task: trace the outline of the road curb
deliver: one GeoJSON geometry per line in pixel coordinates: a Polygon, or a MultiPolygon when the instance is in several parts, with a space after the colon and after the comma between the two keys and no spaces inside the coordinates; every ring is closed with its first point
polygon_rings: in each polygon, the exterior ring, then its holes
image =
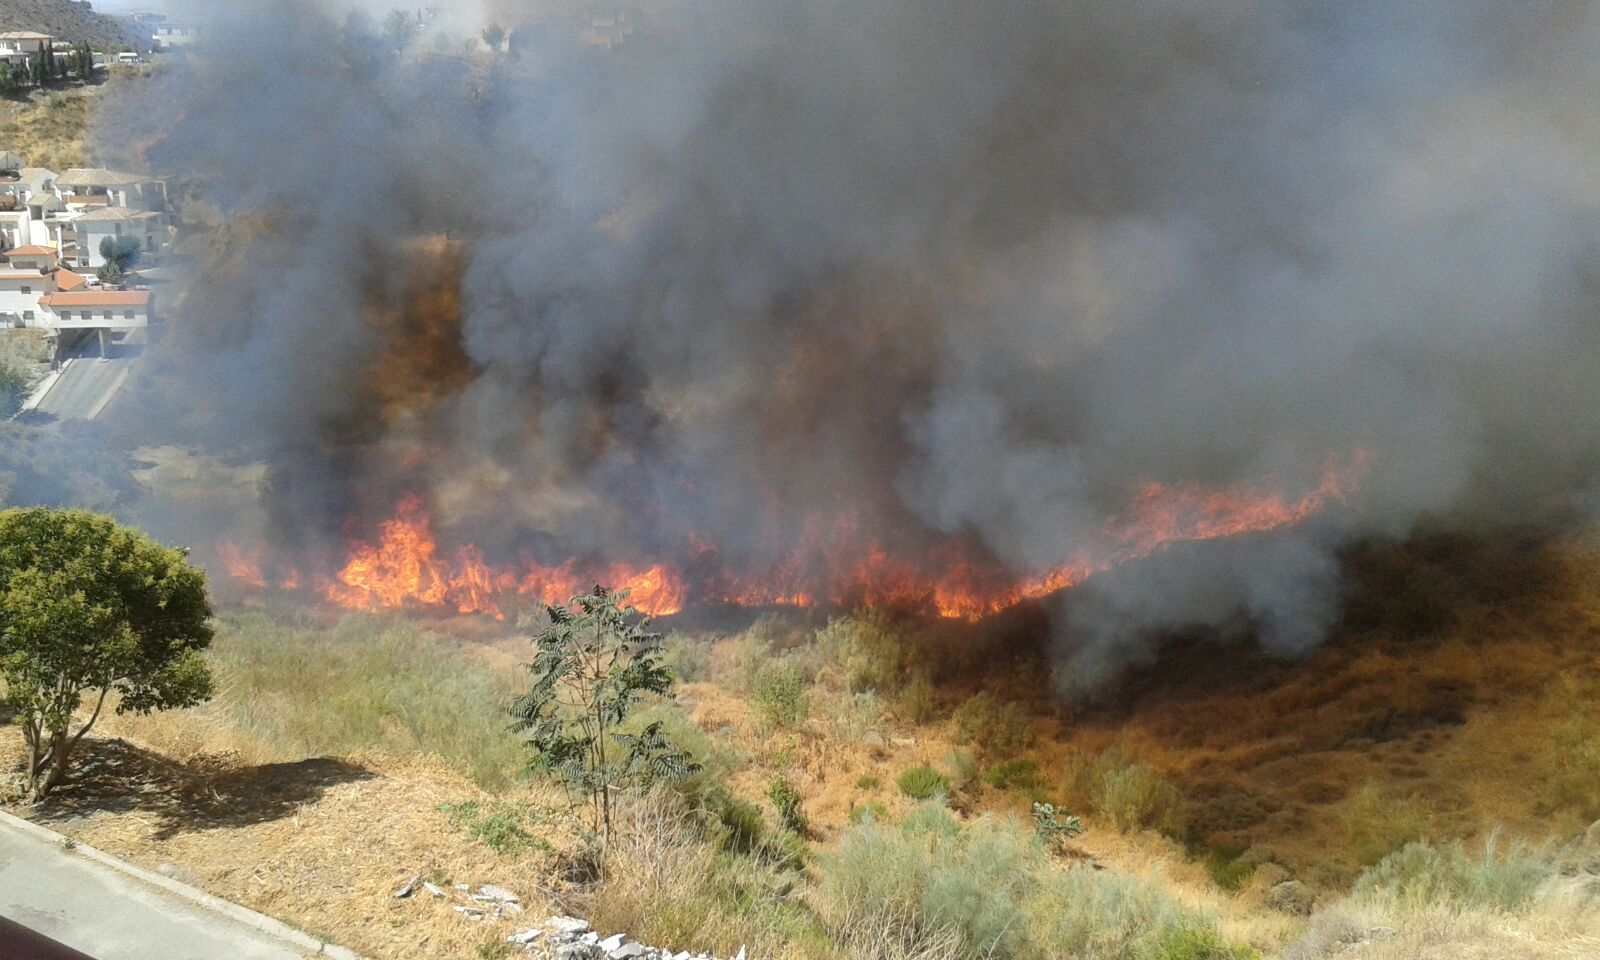
{"type": "Polygon", "coordinates": [[[146,884],[154,886],[253,929],[285,941],[300,949],[338,960],[364,960],[360,956],[349,950],[317,939],[280,921],[159,874],[138,867],[44,827],[0,810],[0,825],[57,847],[65,854],[81,856],[146,884]]]}

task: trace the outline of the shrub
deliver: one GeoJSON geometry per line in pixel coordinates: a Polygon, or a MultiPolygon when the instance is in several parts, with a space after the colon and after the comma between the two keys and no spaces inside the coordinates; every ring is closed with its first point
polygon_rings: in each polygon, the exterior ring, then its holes
{"type": "Polygon", "coordinates": [[[1354,794],[1343,809],[1343,821],[1347,846],[1359,864],[1372,865],[1409,843],[1426,838],[1432,822],[1429,811],[1413,797],[1387,797],[1370,781],[1354,794]]]}
{"type": "Polygon", "coordinates": [[[768,783],[767,796],[777,813],[781,822],[789,829],[803,835],[809,828],[801,808],[803,798],[792,782],[780,775],[772,778],[768,783]]]}
{"type": "Polygon", "coordinates": [[[1173,830],[1182,801],[1177,789],[1147,764],[1130,760],[1113,751],[1107,751],[1095,765],[1090,795],[1094,808],[1109,820],[1116,829],[1123,832],[1153,828],[1173,830]]]}
{"type": "Polygon", "coordinates": [[[1203,861],[1209,875],[1219,888],[1231,892],[1238,891],[1254,873],[1258,864],[1252,860],[1241,859],[1242,850],[1237,846],[1217,845],[1207,848],[1204,854],[1203,861]]]}
{"type": "Polygon", "coordinates": [[[475,801],[467,801],[459,804],[442,803],[438,809],[449,817],[452,827],[466,832],[470,838],[483,844],[496,853],[505,856],[511,856],[530,848],[550,850],[548,842],[534,836],[525,829],[524,824],[529,818],[526,810],[508,804],[496,802],[486,804],[475,801]]]}
{"type": "Polygon", "coordinates": [[[919,724],[928,722],[934,718],[936,711],[936,704],[933,685],[925,673],[917,672],[901,690],[895,701],[897,714],[905,721],[919,724]]]}
{"type": "Polygon", "coordinates": [[[896,784],[901,793],[913,799],[923,800],[942,794],[949,794],[949,784],[945,777],[927,766],[917,766],[904,771],[897,777],[896,784]]]}
{"type": "Polygon", "coordinates": [[[676,680],[686,682],[702,682],[710,677],[711,653],[706,644],[681,633],[674,632],[666,636],[662,644],[662,664],[676,680]]]}
{"type": "Polygon", "coordinates": [[[992,787],[999,790],[1019,789],[1032,790],[1038,786],[1038,767],[1034,761],[1026,759],[1018,759],[1001,763],[991,768],[984,776],[984,781],[992,787]]]}
{"type": "Polygon", "coordinates": [[[874,790],[881,786],[881,781],[878,776],[871,774],[864,774],[856,780],[856,788],[863,790],[874,790]]]}
{"type": "Polygon", "coordinates": [[[950,772],[949,778],[953,787],[962,791],[974,788],[978,781],[979,764],[972,751],[965,749],[957,749],[947,753],[943,761],[945,766],[950,772]]]}
{"type": "Polygon", "coordinates": [[[1009,756],[1026,747],[1031,739],[1031,729],[1027,716],[1019,705],[1009,702],[1003,703],[990,693],[984,692],[972,697],[955,710],[951,718],[956,742],[972,745],[988,756],[1009,756]]]}
{"type": "Polygon", "coordinates": [[[844,831],[835,857],[822,861],[815,903],[818,914],[850,957],[1028,958],[1071,957],[1075,960],[1197,960],[1231,960],[1251,956],[1248,951],[1229,952],[1205,918],[1182,910],[1153,886],[1123,875],[1083,867],[1055,870],[1040,839],[1012,822],[985,815],[965,827],[938,806],[922,806],[897,827],[867,820],[844,831]]]}
{"type": "Polygon", "coordinates": [[[916,644],[904,636],[885,612],[875,610],[856,613],[832,620],[816,634],[815,644],[825,666],[822,672],[826,680],[853,692],[874,691],[888,696],[904,686],[916,644]]]}
{"type": "Polygon", "coordinates": [[[1166,931],[1157,942],[1139,951],[1137,957],[1141,960],[1254,960],[1258,955],[1256,951],[1247,947],[1237,947],[1228,945],[1213,927],[1200,925],[1185,925],[1166,931]]]}
{"type": "Polygon", "coordinates": [[[525,735],[533,756],[529,767],[548,774],[589,804],[593,830],[607,846],[613,830],[613,796],[618,790],[691,774],[700,769],[690,756],[667,740],[662,723],[652,723],[636,734],[624,732],[624,723],[645,695],[667,696],[674,679],[660,664],[660,637],[646,631],[644,622],[614,594],[597,584],[589,594],[571,599],[570,607],[547,605],[549,626],[533,638],[535,657],[526,667],[530,677],[529,689],[511,704],[512,730],[525,735]]]}
{"type": "Polygon", "coordinates": [[[829,704],[827,716],[829,726],[834,736],[853,743],[887,745],[887,737],[882,722],[882,706],[877,694],[868,692],[847,695],[829,704]]]}
{"type": "Polygon", "coordinates": [[[806,719],[808,711],[804,675],[794,663],[779,661],[764,666],[757,675],[751,694],[751,704],[760,725],[767,729],[787,729],[798,725],[806,719]]]}
{"type": "Polygon", "coordinates": [[[1070,839],[1083,833],[1084,828],[1079,818],[1049,802],[1034,801],[1031,808],[1031,815],[1037,834],[1047,847],[1054,850],[1061,850],[1070,839]]]}
{"type": "Polygon", "coordinates": [[[1404,908],[1436,906],[1514,912],[1530,903],[1543,883],[1554,874],[1547,860],[1519,844],[1500,850],[1496,836],[1489,837],[1480,856],[1470,856],[1458,842],[1442,848],[1419,842],[1409,843],[1364,872],[1353,886],[1354,897],[1404,908]]]}
{"type": "Polygon", "coordinates": [[[887,820],[888,814],[887,808],[883,804],[874,802],[851,808],[848,819],[851,825],[862,823],[869,820],[875,822],[883,822],[887,820]]]}

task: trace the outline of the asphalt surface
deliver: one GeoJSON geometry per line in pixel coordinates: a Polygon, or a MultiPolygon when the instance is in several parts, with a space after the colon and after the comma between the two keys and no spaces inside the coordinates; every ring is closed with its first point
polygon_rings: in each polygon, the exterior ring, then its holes
{"type": "Polygon", "coordinates": [[[104,360],[93,357],[78,357],[67,365],[36,408],[36,412],[60,419],[95,419],[121,386],[136,358],[128,355],[104,360]]]}
{"type": "MultiPolygon", "coordinates": [[[[0,822],[0,916],[54,943],[81,952],[97,960],[300,960],[313,954],[182,897],[0,822]]],[[[22,957],[20,938],[11,944],[0,942],[0,957],[22,957]]]]}

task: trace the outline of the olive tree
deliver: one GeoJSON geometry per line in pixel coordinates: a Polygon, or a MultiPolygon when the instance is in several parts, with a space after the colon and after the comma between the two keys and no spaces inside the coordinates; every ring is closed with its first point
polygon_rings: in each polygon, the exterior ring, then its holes
{"type": "Polygon", "coordinates": [[[204,573],[188,564],[185,551],[161,546],[142,533],[90,512],[32,508],[0,511],[0,679],[5,683],[4,696],[23,728],[27,752],[24,774],[30,799],[39,799],[62,781],[76,746],[93,727],[113,692],[116,713],[139,713],[193,706],[211,697],[212,678],[200,654],[213,637],[204,573]],[[93,708],[74,732],[75,718],[90,699],[93,708]]]}
{"type": "Polygon", "coordinates": [[[572,599],[571,607],[547,606],[550,626],[534,638],[535,658],[526,666],[532,678],[532,688],[512,704],[513,731],[524,734],[535,755],[530,766],[555,778],[590,806],[592,828],[605,849],[612,830],[612,792],[644,781],[670,779],[696,772],[700,766],[666,740],[658,720],[634,735],[622,732],[627,718],[645,694],[667,696],[674,678],[661,663],[661,637],[647,631],[648,620],[624,605],[627,592],[614,594],[597,585],[591,593],[572,599]]]}

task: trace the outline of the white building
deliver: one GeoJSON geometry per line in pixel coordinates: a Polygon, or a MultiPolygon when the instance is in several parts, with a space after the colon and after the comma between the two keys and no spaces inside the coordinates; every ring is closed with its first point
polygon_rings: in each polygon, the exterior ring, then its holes
{"type": "Polygon", "coordinates": [[[190,25],[169,21],[155,24],[151,38],[153,49],[160,51],[165,51],[189,46],[198,41],[200,32],[190,25]]]}
{"type": "Polygon", "coordinates": [[[0,326],[7,327],[41,326],[45,324],[40,299],[56,292],[53,275],[32,269],[0,268],[0,326]]]}
{"type": "Polygon", "coordinates": [[[138,239],[143,256],[148,258],[160,251],[167,243],[168,231],[160,214],[123,207],[104,207],[81,215],[64,224],[63,235],[69,226],[76,243],[76,254],[74,266],[98,269],[107,262],[99,249],[107,238],[131,236],[138,239]]]}
{"type": "Polygon", "coordinates": [[[97,168],[71,168],[55,177],[54,188],[66,204],[100,204],[117,207],[128,207],[158,212],[166,210],[167,193],[164,181],[152,177],[97,168]]]}
{"type": "Polygon", "coordinates": [[[0,32],[0,57],[21,56],[28,57],[41,55],[52,48],[53,39],[52,35],[26,31],[0,32]]]}
{"type": "Polygon", "coordinates": [[[45,325],[57,331],[92,331],[99,337],[101,356],[106,355],[109,343],[115,336],[146,329],[153,318],[154,306],[152,294],[147,291],[79,290],[68,292],[59,292],[41,297],[39,301],[45,325]]]}

